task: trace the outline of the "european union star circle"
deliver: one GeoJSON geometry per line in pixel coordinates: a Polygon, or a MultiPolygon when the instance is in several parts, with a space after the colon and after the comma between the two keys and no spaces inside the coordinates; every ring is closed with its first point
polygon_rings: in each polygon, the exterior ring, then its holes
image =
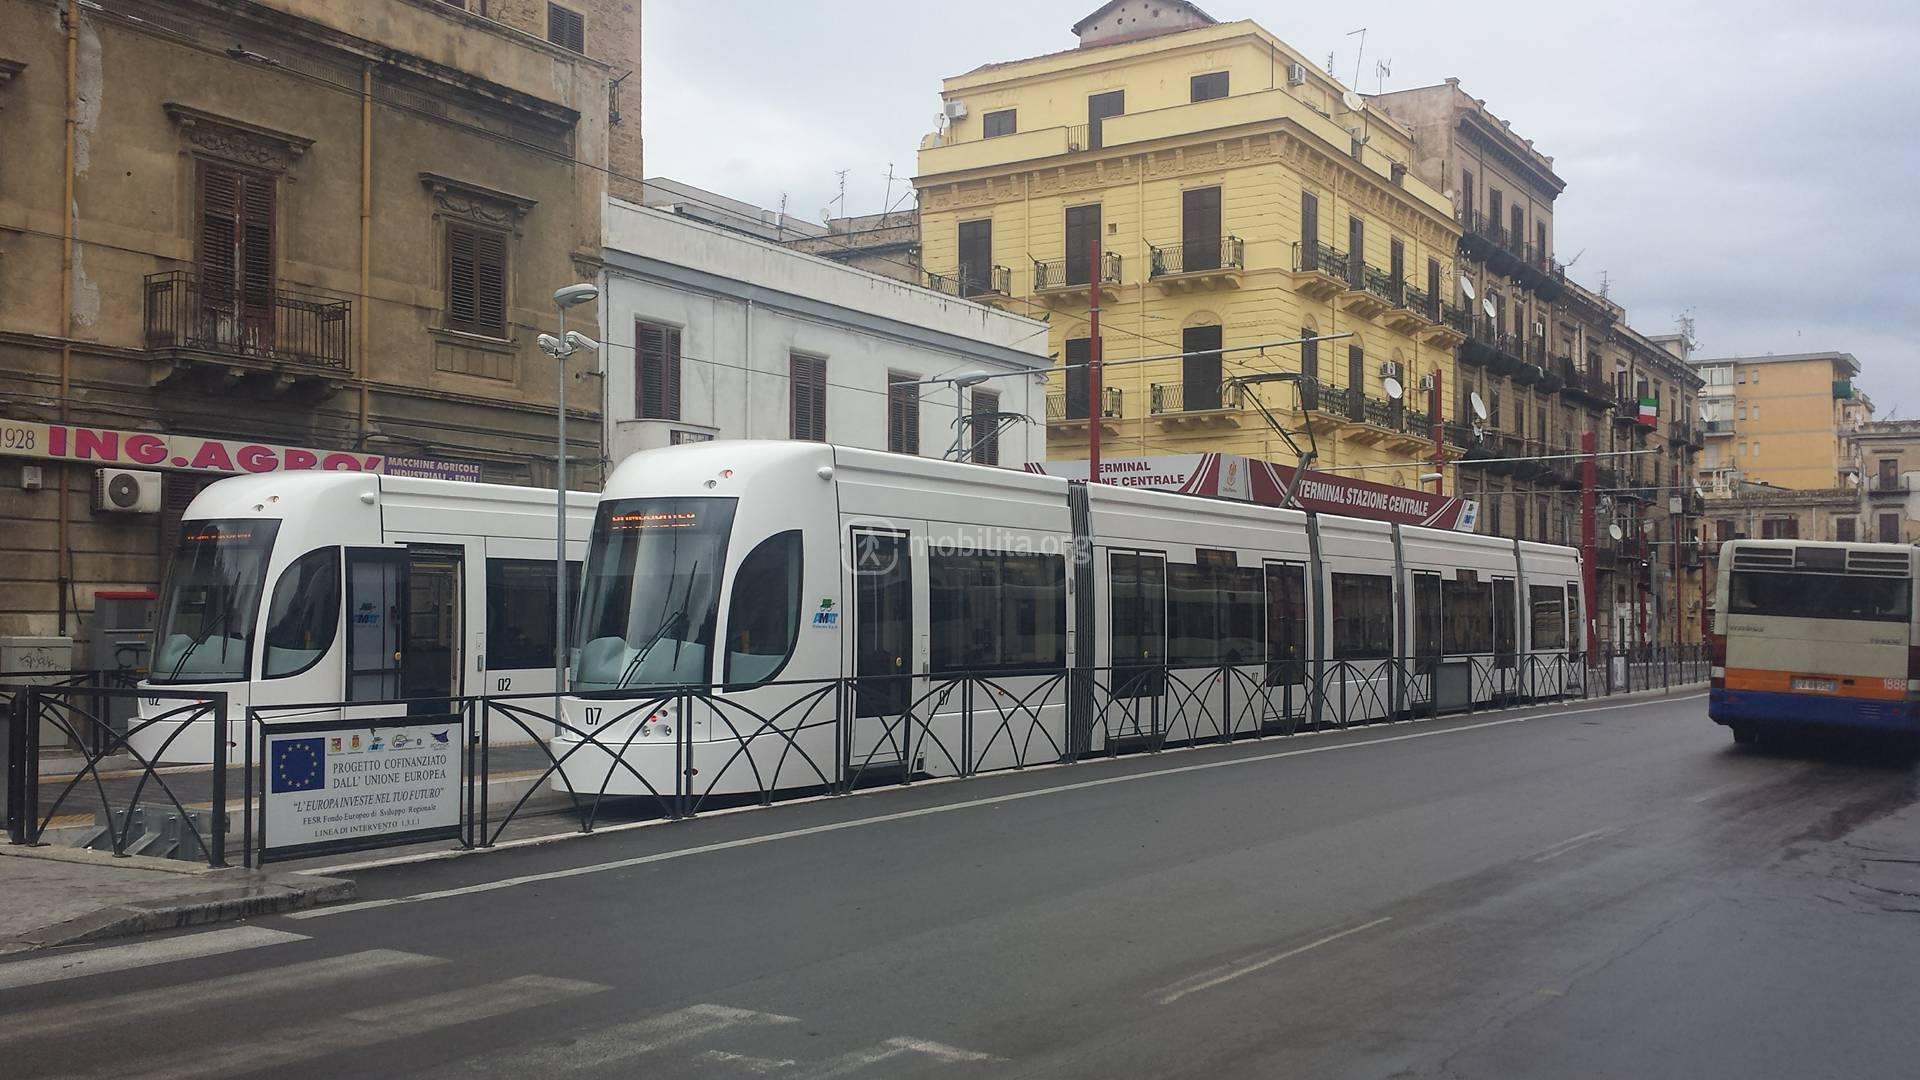
{"type": "Polygon", "coordinates": [[[273,746],[271,790],[275,793],[291,793],[325,788],[325,762],[324,739],[317,737],[280,741],[273,746]]]}

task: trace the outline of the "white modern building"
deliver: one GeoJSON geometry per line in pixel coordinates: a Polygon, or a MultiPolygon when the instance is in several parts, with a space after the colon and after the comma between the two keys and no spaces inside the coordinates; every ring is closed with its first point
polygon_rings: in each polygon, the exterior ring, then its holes
{"type": "Polygon", "coordinates": [[[933,457],[952,456],[1017,468],[1045,457],[1046,324],[793,250],[664,210],[608,199],[601,284],[601,366],[609,457],[616,462],[637,450],[710,438],[813,439],[933,457]]]}

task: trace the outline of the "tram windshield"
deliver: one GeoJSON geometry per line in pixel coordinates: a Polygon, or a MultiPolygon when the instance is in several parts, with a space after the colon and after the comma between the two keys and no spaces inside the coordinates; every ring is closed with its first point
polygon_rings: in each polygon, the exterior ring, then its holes
{"type": "Polygon", "coordinates": [[[157,643],[149,681],[157,684],[238,681],[247,679],[250,653],[266,568],[279,523],[272,520],[200,520],[183,523],[180,542],[168,570],[158,626],[157,643]]]}
{"type": "Polygon", "coordinates": [[[614,690],[629,687],[696,684],[709,682],[722,566],[736,501],[726,498],[651,498],[605,501],[600,506],[592,537],[576,638],[580,645],[573,662],[572,687],[581,692],[614,690]]]}

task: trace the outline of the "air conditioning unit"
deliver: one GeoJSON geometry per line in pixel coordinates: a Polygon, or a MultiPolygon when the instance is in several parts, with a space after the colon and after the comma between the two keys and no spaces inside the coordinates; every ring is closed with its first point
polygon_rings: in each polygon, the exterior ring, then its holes
{"type": "Polygon", "coordinates": [[[131,513],[146,514],[159,512],[162,504],[162,475],[156,472],[103,468],[95,471],[92,506],[96,513],[131,513]]]}
{"type": "Polygon", "coordinates": [[[946,100],[943,105],[943,114],[950,121],[957,121],[968,117],[968,107],[963,99],[946,100]]]}
{"type": "Polygon", "coordinates": [[[1417,383],[1419,391],[1430,392],[1434,389],[1435,379],[1432,374],[1421,376],[1417,383]]]}
{"type": "Polygon", "coordinates": [[[1303,64],[1295,63],[1290,63],[1287,68],[1286,75],[1286,81],[1289,86],[1297,86],[1302,85],[1306,82],[1307,76],[1306,68],[1303,64]]]}
{"type": "Polygon", "coordinates": [[[1402,366],[1399,362],[1388,361],[1382,363],[1380,373],[1383,378],[1394,378],[1399,379],[1402,375],[1402,366]]]}

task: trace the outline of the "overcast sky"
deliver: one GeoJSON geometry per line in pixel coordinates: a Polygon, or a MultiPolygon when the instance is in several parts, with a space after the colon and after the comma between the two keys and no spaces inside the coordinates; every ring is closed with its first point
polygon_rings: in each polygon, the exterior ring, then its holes
{"type": "MultiPolygon", "coordinates": [[[[1704,355],[1840,349],[1856,355],[1880,414],[1920,415],[1920,0],[1614,0],[1608,3],[1394,0],[1346,5],[1210,0],[1201,6],[1222,21],[1250,17],[1319,63],[1333,51],[1340,78],[1352,83],[1361,26],[1367,26],[1360,89],[1376,90],[1375,60],[1391,60],[1385,89],[1430,85],[1450,75],[1554,159],[1567,188],[1556,205],[1557,253],[1590,288],[1604,280],[1642,333],[1667,333],[1690,310],[1704,355]]],[[[892,165],[894,202],[910,187],[919,137],[933,128],[940,80],[981,64],[1072,47],[1071,24],[1098,6],[1093,0],[973,0],[951,3],[647,0],[644,61],[647,170],[764,205],[813,221],[838,196],[837,170],[847,169],[845,209],[854,214],[881,210],[892,165]]]]}

